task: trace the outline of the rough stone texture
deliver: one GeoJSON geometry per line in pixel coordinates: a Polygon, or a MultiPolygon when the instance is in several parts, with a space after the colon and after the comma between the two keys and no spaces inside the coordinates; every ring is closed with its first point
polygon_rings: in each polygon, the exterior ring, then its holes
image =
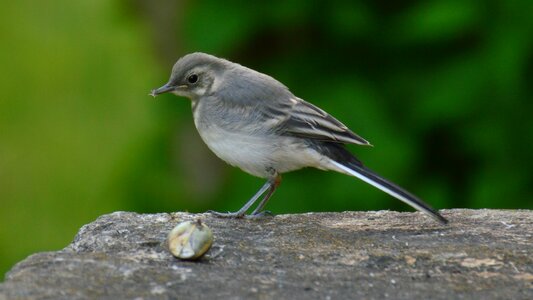
{"type": "Polygon", "coordinates": [[[451,222],[445,227],[418,213],[372,212],[318,213],[275,216],[252,220],[234,220],[214,218],[209,214],[174,213],[170,214],[142,214],[119,212],[102,216],[92,223],[82,227],[72,244],[60,251],[34,254],[15,266],[6,276],[5,282],[0,285],[0,299],[305,299],[346,299],[350,298],[383,299],[533,299],[533,211],[473,210],[446,210],[442,212],[451,222]],[[164,241],[169,230],[179,222],[200,218],[213,229],[215,236],[214,246],[202,260],[195,262],[181,261],[172,257],[166,250],[164,241]]]}

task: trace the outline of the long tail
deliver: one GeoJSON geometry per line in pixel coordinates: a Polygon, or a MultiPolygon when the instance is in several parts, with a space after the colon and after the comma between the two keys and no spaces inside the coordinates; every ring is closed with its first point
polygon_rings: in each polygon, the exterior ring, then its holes
{"type": "Polygon", "coordinates": [[[391,182],[380,176],[371,170],[367,168],[347,150],[342,146],[338,144],[322,144],[321,151],[323,154],[329,158],[329,162],[339,171],[348,175],[354,176],[394,197],[400,200],[418,210],[427,214],[442,224],[447,224],[448,220],[427,204],[417,197],[391,182]]]}

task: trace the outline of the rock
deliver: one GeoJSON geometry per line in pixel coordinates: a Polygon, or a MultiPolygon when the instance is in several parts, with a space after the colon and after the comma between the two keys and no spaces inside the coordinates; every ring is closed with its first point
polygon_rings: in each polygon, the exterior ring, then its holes
{"type": "Polygon", "coordinates": [[[489,210],[443,210],[443,215],[450,219],[450,225],[441,225],[419,213],[373,212],[317,213],[285,215],[248,220],[219,219],[207,214],[174,213],[170,214],[142,214],[119,212],[102,216],[92,223],[82,227],[72,244],[60,251],[34,254],[18,264],[6,276],[5,282],[0,285],[0,299],[254,299],[344,299],[353,298],[376,299],[533,299],[533,211],[489,210]],[[165,249],[165,236],[179,221],[200,219],[213,229],[215,241],[208,254],[198,261],[182,261],[175,258],[165,249]]]}

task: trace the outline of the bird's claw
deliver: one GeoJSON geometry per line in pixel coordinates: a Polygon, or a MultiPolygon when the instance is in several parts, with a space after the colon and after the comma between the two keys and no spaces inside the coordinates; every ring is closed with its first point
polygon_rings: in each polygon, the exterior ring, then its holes
{"type": "Polygon", "coordinates": [[[245,215],[243,213],[237,212],[230,212],[224,213],[211,210],[208,210],[207,212],[214,215],[214,216],[222,218],[243,218],[245,215]]]}
{"type": "Polygon", "coordinates": [[[265,210],[264,211],[256,212],[254,212],[250,215],[247,217],[254,218],[258,218],[265,217],[269,216],[270,217],[274,215],[271,211],[265,210]]]}
{"type": "Polygon", "coordinates": [[[236,212],[230,212],[224,213],[211,210],[208,210],[207,213],[209,213],[217,217],[224,218],[231,218],[235,219],[239,218],[254,219],[261,218],[267,216],[273,216],[272,212],[267,210],[258,212],[253,212],[253,213],[249,215],[244,215],[246,214],[238,211],[236,212]]]}

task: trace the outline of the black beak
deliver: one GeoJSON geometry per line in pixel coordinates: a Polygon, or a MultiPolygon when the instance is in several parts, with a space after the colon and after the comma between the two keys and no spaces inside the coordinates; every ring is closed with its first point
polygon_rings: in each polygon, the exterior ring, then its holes
{"type": "Polygon", "coordinates": [[[169,92],[173,91],[177,88],[169,83],[168,83],[163,86],[159,88],[152,90],[150,94],[148,94],[154,97],[155,97],[158,95],[169,92]]]}

